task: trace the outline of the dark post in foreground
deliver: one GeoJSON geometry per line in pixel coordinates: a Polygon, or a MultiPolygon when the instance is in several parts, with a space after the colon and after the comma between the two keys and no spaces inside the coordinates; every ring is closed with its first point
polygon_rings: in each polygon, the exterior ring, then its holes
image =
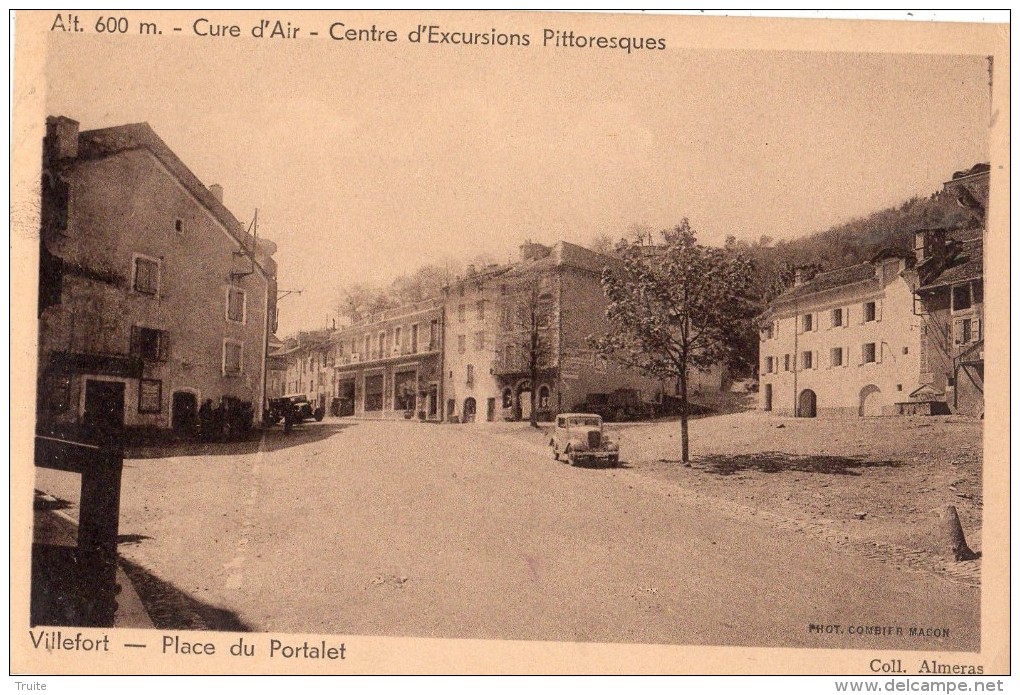
{"type": "Polygon", "coordinates": [[[935,510],[939,520],[940,542],[955,561],[975,560],[978,556],[967,544],[956,507],[950,504],[935,510]]]}
{"type": "Polygon", "coordinates": [[[78,599],[82,626],[101,627],[112,627],[117,607],[116,596],[119,591],[116,581],[121,479],[123,464],[123,452],[118,443],[93,443],[37,435],[35,447],[35,466],[79,473],[81,477],[81,487],[77,544],[78,576],[53,577],[52,582],[64,584],[78,599]]]}

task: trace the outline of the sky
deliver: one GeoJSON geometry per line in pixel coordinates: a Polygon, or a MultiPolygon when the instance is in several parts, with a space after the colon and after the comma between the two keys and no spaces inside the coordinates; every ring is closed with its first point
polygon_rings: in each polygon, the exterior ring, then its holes
{"type": "MultiPolygon", "coordinates": [[[[667,38],[667,50],[639,52],[409,45],[404,39],[414,20],[375,12],[375,23],[399,30],[399,44],[337,42],[324,38],[277,41],[201,38],[183,32],[167,37],[107,37],[54,33],[49,40],[47,112],[79,120],[83,130],[146,121],[205,185],[222,184],[225,204],[246,224],[258,208],[259,234],[276,241],[280,290],[303,290],[280,301],[280,336],[329,324],[341,285],[356,282],[384,283],[423,264],[485,255],[508,261],[523,241],[587,243],[600,233],[620,237],[635,223],[664,229],[688,217],[703,243],[722,243],[725,237],[793,239],[938,189],[956,171],[989,159],[989,76],[984,56],[687,48],[670,34],[670,25],[641,24],[667,38]]],[[[480,31],[529,29],[535,44],[537,24],[444,16],[445,25],[480,31]]],[[[557,28],[612,33],[623,29],[609,18],[557,17],[551,20],[557,28]]],[[[324,34],[333,19],[312,21],[324,34]]]]}

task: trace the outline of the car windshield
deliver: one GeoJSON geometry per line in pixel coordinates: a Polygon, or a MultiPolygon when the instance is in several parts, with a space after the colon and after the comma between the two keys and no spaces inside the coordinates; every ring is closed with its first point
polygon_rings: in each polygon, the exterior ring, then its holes
{"type": "Polygon", "coordinates": [[[597,427],[601,424],[599,418],[595,417],[574,417],[568,419],[568,426],[597,427]]]}

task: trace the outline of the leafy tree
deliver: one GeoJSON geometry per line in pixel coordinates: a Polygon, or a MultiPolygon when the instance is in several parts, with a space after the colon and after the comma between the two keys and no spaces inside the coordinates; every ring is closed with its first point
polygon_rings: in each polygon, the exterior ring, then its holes
{"type": "Polygon", "coordinates": [[[537,397],[541,372],[553,362],[553,353],[549,330],[552,319],[552,296],[545,284],[541,275],[533,273],[520,273],[506,276],[507,292],[501,303],[500,331],[496,335],[497,346],[505,346],[504,362],[509,371],[526,373],[530,384],[530,411],[529,422],[534,427],[538,427],[537,397]]]}
{"type": "Polygon", "coordinates": [[[623,240],[616,247],[623,267],[607,267],[602,276],[602,286],[609,303],[606,315],[611,329],[607,335],[590,339],[598,353],[650,376],[678,381],[680,386],[681,460],[689,466],[688,422],[689,418],[688,379],[692,369],[706,370],[713,365],[726,360],[733,348],[730,335],[748,312],[747,296],[752,284],[752,265],[743,255],[735,251],[704,246],[697,243],[696,235],[686,218],[677,227],[660,232],[661,243],[652,245],[623,240]]]}

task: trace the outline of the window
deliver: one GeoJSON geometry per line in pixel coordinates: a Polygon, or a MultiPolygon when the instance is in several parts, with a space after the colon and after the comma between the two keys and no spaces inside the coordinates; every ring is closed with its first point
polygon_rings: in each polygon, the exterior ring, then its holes
{"type": "Polygon", "coordinates": [[[400,411],[411,411],[415,408],[417,391],[417,373],[413,370],[398,372],[394,375],[394,409],[400,411]]]}
{"type": "Polygon", "coordinates": [[[502,408],[511,408],[513,403],[513,397],[512,390],[508,387],[503,390],[502,397],[502,408]]]}
{"type": "Polygon", "coordinates": [[[243,347],[241,343],[230,341],[224,341],[223,354],[223,373],[228,376],[233,375],[238,375],[242,373],[243,353],[243,347]]]}
{"type": "Polygon", "coordinates": [[[775,364],[775,359],[770,356],[765,358],[765,373],[773,373],[775,364]]]}
{"type": "Polygon", "coordinates": [[[802,367],[805,369],[812,369],[812,351],[802,351],[802,367]]]}
{"type": "Polygon", "coordinates": [[[397,326],[394,330],[394,336],[393,347],[395,353],[399,353],[401,346],[402,328],[397,326]]]}
{"type": "Polygon", "coordinates": [[[763,333],[765,339],[772,339],[774,336],[774,328],[772,323],[765,327],[763,333]]]}
{"type": "Polygon", "coordinates": [[[832,348],[830,352],[830,364],[832,367],[843,366],[843,350],[840,346],[836,348],[832,348]]]}
{"type": "Polygon", "coordinates": [[[842,308],[834,308],[831,313],[831,323],[832,327],[838,327],[843,326],[843,312],[842,308]]]}
{"type": "Polygon", "coordinates": [[[246,319],[246,293],[242,290],[234,288],[229,288],[227,294],[227,319],[234,322],[243,323],[246,319]]]}
{"type": "Polygon", "coordinates": [[[905,346],[904,346],[902,350],[902,354],[904,355],[908,355],[909,353],[909,347],[905,346]]]}
{"type": "Polygon", "coordinates": [[[377,357],[382,358],[386,356],[385,348],[386,344],[386,332],[385,331],[378,333],[377,350],[377,357]]]}
{"type": "Polygon", "coordinates": [[[476,350],[483,350],[485,345],[485,332],[477,332],[475,335],[474,346],[476,350]]]}
{"type": "Polygon", "coordinates": [[[478,320],[483,320],[485,315],[485,300],[479,300],[476,304],[476,312],[478,320]]]}
{"type": "Polygon", "coordinates": [[[970,283],[958,285],[952,287],[952,312],[960,311],[970,309],[972,304],[971,300],[970,283]]]}
{"type": "Polygon", "coordinates": [[[154,295],[158,293],[159,281],[159,261],[141,256],[136,256],[134,260],[134,281],[133,285],[135,290],[140,293],[154,295]]]}
{"type": "Polygon", "coordinates": [[[864,322],[871,322],[876,320],[877,313],[876,308],[876,302],[867,302],[863,304],[863,308],[864,322]]]}
{"type": "Polygon", "coordinates": [[[469,386],[473,385],[474,379],[474,370],[473,365],[470,364],[466,366],[466,384],[469,386]]]}
{"type": "Polygon", "coordinates": [[[168,357],[168,339],[165,331],[137,326],[133,326],[131,336],[131,354],[150,362],[157,362],[166,361],[168,357]]]}
{"type": "Polygon", "coordinates": [[[458,335],[457,341],[458,347],[458,352],[463,354],[466,350],[466,335],[458,335]]]}
{"type": "Polygon", "coordinates": [[[876,343],[867,343],[862,346],[862,363],[876,363],[876,343]]]}
{"type": "Polygon", "coordinates": [[[368,335],[364,335],[364,349],[363,351],[364,355],[363,359],[368,360],[372,359],[371,352],[371,337],[368,335]]]}
{"type": "Polygon", "coordinates": [[[364,411],[380,411],[383,409],[384,391],[384,374],[380,374],[365,377],[365,398],[364,411]]]}
{"type": "Polygon", "coordinates": [[[419,328],[418,324],[412,324],[411,328],[410,341],[410,352],[413,354],[418,352],[418,338],[419,328]]]}
{"type": "Polygon", "coordinates": [[[175,230],[178,234],[183,232],[183,221],[180,219],[176,219],[174,224],[175,230]]]}
{"type": "Polygon", "coordinates": [[[813,330],[813,314],[806,314],[802,316],[802,332],[808,332],[813,330]]]}
{"type": "Polygon", "coordinates": [[[431,320],[430,324],[429,347],[429,351],[434,351],[439,349],[438,344],[438,320],[431,320]]]}
{"type": "Polygon", "coordinates": [[[551,294],[543,294],[538,300],[535,309],[536,318],[535,321],[538,328],[548,328],[550,324],[553,299],[551,294]]]}
{"type": "Polygon", "coordinates": [[[138,413],[157,413],[161,412],[161,390],[162,382],[159,380],[145,379],[141,379],[139,385],[139,390],[138,413]]]}
{"type": "Polygon", "coordinates": [[[504,305],[501,309],[501,328],[504,330],[511,330],[513,327],[512,311],[510,305],[504,305]]]}
{"type": "Polygon", "coordinates": [[[968,318],[961,321],[961,343],[968,343],[972,341],[972,320],[968,318]]]}
{"type": "Polygon", "coordinates": [[[544,409],[549,408],[550,404],[550,388],[546,385],[542,385],[539,390],[538,399],[538,406],[544,409]]]}
{"type": "Polygon", "coordinates": [[[458,317],[458,322],[464,322],[466,319],[466,304],[460,304],[457,311],[458,317]]]}
{"type": "Polygon", "coordinates": [[[790,359],[790,355],[785,353],[784,358],[784,371],[789,371],[791,370],[790,359]]]}

